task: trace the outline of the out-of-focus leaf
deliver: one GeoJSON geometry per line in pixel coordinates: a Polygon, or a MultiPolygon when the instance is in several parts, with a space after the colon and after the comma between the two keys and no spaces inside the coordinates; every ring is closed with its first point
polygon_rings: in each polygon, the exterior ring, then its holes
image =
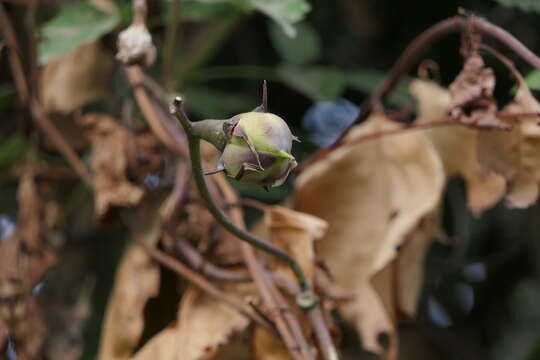
{"type": "Polygon", "coordinates": [[[138,204],[144,193],[143,189],[129,182],[127,177],[128,159],[128,148],[132,143],[127,130],[120,125],[112,118],[105,114],[90,113],[85,115],[81,122],[85,128],[92,142],[92,156],[91,163],[94,174],[94,181],[95,211],[98,218],[104,218],[113,206],[132,206],[138,204]]]}
{"type": "Polygon", "coordinates": [[[386,118],[382,113],[375,111],[364,123],[353,128],[344,140],[344,145],[331,153],[324,159],[307,168],[297,180],[297,190],[294,209],[318,216],[329,223],[329,228],[323,239],[317,242],[317,254],[327,265],[338,286],[354,294],[355,299],[340,306],[343,316],[354,325],[361,335],[362,343],[366,349],[379,353],[386,352],[378,341],[379,333],[384,332],[390,337],[389,354],[396,351],[395,327],[392,316],[385,310],[384,299],[380,298],[371,283],[372,278],[396,257],[396,249],[423,216],[434,209],[439,201],[444,186],[444,172],[438,155],[427,137],[422,132],[410,132],[347,145],[358,137],[380,131],[395,129],[400,125],[386,118]]]}
{"type": "MultiPolygon", "coordinates": [[[[224,1],[185,0],[181,2],[181,9],[179,15],[183,20],[194,21],[204,21],[226,17],[234,13],[237,9],[232,2],[224,1]]],[[[165,22],[169,24],[172,20],[172,6],[173,0],[164,0],[163,2],[165,6],[164,13],[165,22]]]]}
{"type": "MultiPolygon", "coordinates": [[[[443,127],[424,130],[436,148],[443,162],[447,177],[460,176],[464,178],[467,188],[468,205],[474,214],[479,215],[482,211],[495,205],[505,193],[505,183],[503,178],[496,174],[484,171],[477,157],[478,136],[478,130],[456,125],[451,127],[443,127]]],[[[451,105],[448,91],[432,81],[420,80],[414,80],[410,85],[411,93],[418,101],[418,118],[415,123],[423,123],[443,120],[447,117],[451,105]]]]}
{"type": "Polygon", "coordinates": [[[398,310],[411,318],[415,317],[419,298],[421,294],[422,286],[424,278],[424,264],[427,251],[433,239],[442,237],[442,231],[440,227],[441,213],[438,208],[421,219],[415,229],[408,234],[405,241],[398,254],[396,262],[392,264],[395,268],[395,272],[397,279],[393,279],[392,285],[397,280],[396,299],[396,305],[398,310]]]}
{"type": "Polygon", "coordinates": [[[41,64],[47,63],[55,57],[66,53],[73,50],[79,46],[97,39],[110,31],[115,27],[119,20],[118,16],[101,10],[94,6],[86,2],[79,2],[62,8],[58,14],[44,25],[41,30],[42,38],[38,48],[39,60],[41,64]]]}
{"type": "MultiPolygon", "coordinates": [[[[386,77],[386,73],[376,70],[371,69],[369,70],[364,69],[354,70],[347,73],[347,85],[362,92],[370,93],[374,91],[377,87],[386,77]]],[[[392,104],[398,106],[404,106],[411,103],[412,101],[408,91],[408,79],[400,82],[398,86],[392,91],[387,100],[392,104]]]]}
{"type": "Polygon", "coordinates": [[[233,94],[229,92],[221,91],[205,87],[192,87],[185,90],[186,102],[188,109],[203,119],[219,119],[228,118],[235,114],[251,111],[251,110],[258,105],[258,100],[252,96],[240,94],[233,94]]]}
{"type": "MultiPolygon", "coordinates": [[[[492,131],[479,133],[479,140],[478,157],[483,167],[488,171],[493,171],[501,175],[506,179],[508,187],[506,197],[507,205],[511,207],[524,208],[534,204],[539,194],[540,170],[540,126],[538,126],[538,116],[520,116],[506,120],[508,124],[513,128],[509,131],[492,131]]],[[[502,111],[509,114],[540,114],[540,105],[528,88],[523,78],[519,73],[515,72],[518,83],[518,88],[515,98],[502,111]]]]}
{"type": "Polygon", "coordinates": [[[540,70],[532,70],[525,78],[526,85],[531,89],[534,90],[540,90],[540,70]]]}
{"type": "Polygon", "coordinates": [[[15,135],[5,140],[4,140],[0,146],[0,168],[5,167],[11,164],[19,159],[24,156],[30,145],[22,138],[15,135]]]}
{"type": "Polygon", "coordinates": [[[311,7],[307,0],[249,0],[250,5],[254,8],[268,16],[281,26],[286,34],[291,37],[296,36],[296,30],[294,24],[304,19],[305,15],[310,11],[311,7]]]}
{"type": "Polygon", "coordinates": [[[314,61],[319,58],[321,50],[321,44],[318,35],[314,29],[305,22],[297,24],[296,27],[297,32],[296,36],[292,38],[287,35],[282,28],[272,22],[273,23],[269,23],[270,36],[274,46],[285,62],[294,65],[303,65],[314,61]]]}
{"type": "Polygon", "coordinates": [[[502,5],[510,7],[516,7],[524,11],[533,11],[540,12],[540,3],[536,0],[494,0],[496,1],[502,5]]]}
{"type": "Polygon", "coordinates": [[[277,70],[278,72],[283,82],[284,82],[315,101],[324,101],[333,100],[340,96],[346,85],[346,78],[344,73],[337,69],[326,67],[303,67],[285,66],[277,70]]]}
{"type": "Polygon", "coordinates": [[[124,254],[116,273],[114,288],[108,303],[106,315],[102,331],[98,358],[104,360],[122,360],[131,358],[137,346],[144,329],[144,309],[148,300],[158,294],[160,285],[160,268],[141,246],[136,243],[140,242],[150,247],[155,247],[161,236],[162,230],[162,218],[160,214],[161,199],[157,197],[147,198],[138,208],[132,233],[134,238],[133,242],[124,254]]]}
{"type": "Polygon", "coordinates": [[[474,55],[465,59],[462,70],[449,86],[449,90],[451,106],[450,113],[451,118],[460,123],[481,128],[505,130],[509,129],[508,124],[497,117],[497,104],[493,94],[495,87],[495,76],[492,68],[486,67],[483,59],[478,55],[474,55]]]}
{"type": "Polygon", "coordinates": [[[40,81],[42,102],[46,111],[53,112],[70,113],[85,104],[106,94],[111,79],[114,63],[112,54],[103,47],[98,40],[80,46],[55,58],[47,64],[42,72],[40,81]]]}
{"type": "Polygon", "coordinates": [[[304,115],[302,121],[302,126],[309,131],[310,139],[312,142],[321,147],[327,147],[334,143],[339,137],[357,118],[359,111],[358,107],[346,100],[341,98],[334,101],[326,101],[313,104],[304,115]]]}
{"type": "Polygon", "coordinates": [[[0,88],[0,114],[8,109],[15,103],[15,99],[17,95],[15,88],[9,85],[1,85],[0,88]]]}

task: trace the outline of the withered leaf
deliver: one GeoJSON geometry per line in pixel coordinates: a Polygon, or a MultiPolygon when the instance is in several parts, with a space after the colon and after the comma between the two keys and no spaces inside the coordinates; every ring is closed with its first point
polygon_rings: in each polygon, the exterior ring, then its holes
{"type": "MultiPolygon", "coordinates": [[[[265,237],[292,256],[299,264],[303,270],[308,281],[313,285],[313,281],[316,267],[315,260],[315,241],[323,237],[328,227],[327,222],[312,215],[296,211],[280,206],[269,206],[264,219],[267,234],[265,237]]],[[[281,261],[272,258],[272,267],[274,271],[287,277],[292,281],[296,281],[289,267],[281,261]]]]}
{"type": "Polygon", "coordinates": [[[105,114],[90,113],[84,116],[81,121],[87,132],[92,142],[92,156],[91,163],[94,175],[95,210],[98,218],[105,216],[112,206],[130,206],[135,205],[140,201],[144,191],[139,187],[129,182],[127,178],[126,173],[128,166],[127,150],[131,145],[129,133],[111,117],[105,114]]]}
{"type": "Polygon", "coordinates": [[[483,128],[509,129],[508,125],[496,117],[497,109],[497,105],[493,96],[493,92],[495,88],[495,76],[491,68],[486,68],[483,59],[478,55],[473,55],[466,58],[461,72],[449,87],[451,101],[450,112],[450,116],[463,124],[483,128]]]}
{"type": "Polygon", "coordinates": [[[440,217],[441,213],[438,208],[421,219],[416,227],[407,237],[403,245],[400,249],[397,259],[394,265],[397,278],[397,286],[395,298],[397,302],[397,308],[399,312],[411,318],[415,317],[419,298],[424,278],[424,266],[425,256],[428,249],[433,240],[437,238],[443,238],[442,230],[440,227],[440,217]]]}
{"type": "Polygon", "coordinates": [[[305,170],[298,179],[295,209],[315,215],[328,222],[329,228],[324,238],[316,243],[317,255],[325,261],[338,286],[355,295],[355,299],[339,306],[344,318],[354,324],[361,335],[363,345],[368,350],[379,353],[385,352],[377,339],[381,332],[390,335],[390,353],[396,345],[394,324],[381,299],[371,284],[372,277],[396,257],[396,249],[421,218],[437,205],[444,185],[444,171],[438,155],[428,138],[422,132],[410,132],[378,138],[358,143],[346,144],[363,135],[397,128],[399,125],[389,120],[377,109],[364,124],[354,127],[345,139],[345,144],[331,153],[328,157],[305,170]]]}
{"type": "Polygon", "coordinates": [[[80,46],[68,53],[57,57],[46,65],[41,74],[40,82],[41,86],[40,92],[42,105],[47,112],[54,112],[69,113],[79,108],[83,105],[99,98],[107,93],[114,65],[113,55],[102,46],[98,40],[80,46]]]}
{"type": "MultiPolygon", "coordinates": [[[[423,130],[433,143],[443,161],[446,177],[460,176],[464,178],[467,188],[468,206],[474,214],[479,215],[482,211],[495,205],[505,193],[505,181],[501,176],[484,170],[477,157],[478,136],[479,130],[453,125],[423,130]]],[[[413,80],[410,86],[410,93],[417,99],[419,113],[416,123],[421,124],[445,119],[451,106],[450,96],[447,90],[432,81],[422,80],[413,80]]]]}
{"type": "Polygon", "coordinates": [[[123,256],[117,271],[113,290],[109,300],[102,331],[98,359],[113,360],[130,359],[139,342],[144,326],[144,308],[149,298],[155,297],[159,293],[160,281],[159,267],[137,242],[141,242],[150,247],[155,247],[162,233],[162,219],[158,210],[161,203],[160,198],[148,197],[139,205],[135,224],[133,229],[134,243],[128,248],[123,256]]]}
{"type": "MultiPolygon", "coordinates": [[[[506,198],[508,207],[525,208],[534,203],[538,197],[540,176],[540,129],[537,116],[528,117],[523,115],[518,116],[507,121],[512,127],[512,131],[483,132],[479,134],[478,157],[483,167],[488,171],[492,171],[502,175],[507,181],[508,191],[506,198]]],[[[519,73],[515,72],[518,84],[518,90],[513,101],[503,109],[503,113],[512,114],[540,114],[540,105],[528,88],[523,78],[519,73]]]]}
{"type": "MultiPolygon", "coordinates": [[[[246,329],[250,321],[227,304],[205,294],[199,289],[192,287],[185,292],[180,303],[177,323],[163,330],[155,336],[134,356],[133,360],[170,359],[194,360],[211,359],[218,354],[220,346],[227,344],[232,336],[246,329]]],[[[228,295],[241,299],[246,295],[252,293],[253,289],[251,285],[242,285],[236,284],[225,290],[228,295]]]]}
{"type": "MultiPolygon", "coordinates": [[[[303,270],[308,282],[313,286],[316,268],[315,242],[323,237],[328,227],[327,222],[315,216],[286,208],[282,206],[267,206],[263,222],[258,223],[252,231],[266,239],[270,240],[273,244],[285,251],[295,259],[303,270]]],[[[281,340],[263,328],[257,327],[254,332],[253,345],[253,350],[257,359],[266,360],[289,359],[291,358],[287,349],[281,340]]],[[[292,282],[296,282],[296,278],[291,271],[289,267],[280,260],[269,258],[270,268],[277,274],[292,282]]],[[[308,329],[308,324],[302,313],[297,309],[293,310],[299,319],[303,319],[304,327],[308,329]]],[[[291,298],[291,309],[295,308],[291,298]]]]}

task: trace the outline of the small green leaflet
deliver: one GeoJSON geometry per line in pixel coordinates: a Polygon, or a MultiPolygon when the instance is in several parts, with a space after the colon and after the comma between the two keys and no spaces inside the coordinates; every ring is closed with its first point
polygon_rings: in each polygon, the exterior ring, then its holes
{"type": "Polygon", "coordinates": [[[502,5],[510,7],[516,7],[524,11],[533,11],[540,12],[540,1],[538,0],[495,0],[502,5]]]}
{"type": "Polygon", "coordinates": [[[95,40],[112,30],[119,23],[119,17],[115,15],[107,13],[85,2],[81,2],[65,7],[52,19],[43,25],[41,29],[42,40],[39,44],[38,50],[39,62],[44,65],[55,57],[66,53],[85,43],[95,40]]]}
{"type": "Polygon", "coordinates": [[[308,24],[304,22],[298,23],[295,27],[297,31],[297,35],[293,38],[286,35],[282,28],[278,26],[275,22],[269,22],[269,30],[271,39],[274,46],[285,62],[286,62],[292,65],[304,65],[315,61],[320,57],[321,49],[321,41],[316,31],[308,24]]]}
{"type": "Polygon", "coordinates": [[[296,34],[296,30],[294,24],[304,19],[306,13],[310,11],[311,7],[309,3],[305,0],[249,0],[251,6],[255,9],[265,14],[278,23],[289,37],[294,37],[296,34]]]}
{"type": "Polygon", "coordinates": [[[533,90],[540,90],[540,71],[538,70],[534,70],[527,74],[526,78],[525,76],[525,81],[528,87],[533,90]]]}

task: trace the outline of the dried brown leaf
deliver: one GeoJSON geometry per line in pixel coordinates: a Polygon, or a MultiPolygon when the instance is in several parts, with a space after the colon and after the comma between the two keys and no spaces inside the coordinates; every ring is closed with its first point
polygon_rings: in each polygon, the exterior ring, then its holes
{"type": "Polygon", "coordinates": [[[450,116],[457,121],[467,125],[484,128],[488,128],[509,129],[508,125],[496,117],[497,105],[493,96],[493,92],[495,88],[495,76],[491,68],[486,68],[483,59],[477,55],[473,55],[465,59],[463,69],[453,82],[449,87],[451,101],[450,112],[450,116]]]}
{"type": "MultiPolygon", "coordinates": [[[[521,115],[507,121],[512,127],[511,131],[499,132],[482,132],[479,136],[478,157],[483,167],[488,171],[492,171],[502,175],[507,180],[508,190],[506,197],[508,207],[524,208],[533,204],[538,199],[540,175],[540,128],[538,124],[538,117],[529,117],[521,115]]],[[[504,108],[503,112],[509,114],[540,113],[540,105],[530,91],[521,75],[516,72],[518,84],[518,90],[513,101],[504,108]]]]}
{"type": "Polygon", "coordinates": [[[434,238],[443,238],[440,226],[440,211],[435,210],[422,219],[414,230],[408,235],[406,240],[400,250],[396,261],[394,265],[397,278],[397,285],[396,294],[397,308],[399,312],[411,318],[415,318],[418,301],[424,278],[424,262],[426,253],[434,238]]]}
{"type": "MultiPolygon", "coordinates": [[[[315,241],[323,237],[327,229],[328,225],[325,221],[312,215],[296,211],[280,206],[269,206],[265,216],[265,223],[269,236],[270,241],[285,251],[295,259],[302,268],[307,279],[312,285],[315,273],[315,241]]],[[[286,264],[276,259],[272,259],[273,269],[277,273],[287,277],[292,281],[296,281],[294,275],[286,264]]]]}
{"type": "MultiPolygon", "coordinates": [[[[228,343],[233,335],[245,330],[250,322],[247,318],[239,313],[228,305],[216,299],[205,294],[199,289],[192,287],[185,292],[182,298],[176,324],[167,328],[156,335],[134,356],[133,360],[170,359],[194,360],[213,359],[219,353],[220,347],[228,343]]],[[[252,285],[240,285],[236,284],[226,289],[227,295],[241,299],[248,294],[252,294],[253,290],[252,285]]]]}
{"type": "Polygon", "coordinates": [[[40,91],[42,104],[47,112],[54,112],[69,113],[88,103],[101,97],[107,93],[114,65],[113,55],[102,46],[99,40],[80,46],[66,54],[58,56],[46,65],[42,72],[40,81],[41,87],[40,91]]]}
{"type": "Polygon", "coordinates": [[[128,166],[128,148],[133,145],[131,142],[129,133],[111,117],[105,114],[100,114],[92,113],[85,116],[81,121],[87,132],[92,142],[92,158],[91,163],[94,174],[95,207],[98,218],[103,218],[113,206],[129,206],[136,205],[141,199],[144,191],[139,187],[129,182],[127,178],[126,173],[128,166]]]}
{"type": "MultiPolygon", "coordinates": [[[[433,143],[443,161],[446,177],[460,176],[464,178],[467,188],[468,205],[474,214],[479,215],[482,211],[495,205],[505,193],[505,181],[501,176],[484,170],[477,157],[478,136],[479,130],[458,126],[446,126],[424,130],[433,143]]],[[[416,123],[421,124],[445,119],[451,106],[450,96],[447,90],[432,81],[420,80],[413,80],[410,86],[411,93],[417,100],[419,113],[416,123]]]]}
{"type": "Polygon", "coordinates": [[[98,359],[113,360],[130,359],[139,342],[144,326],[144,308],[148,300],[159,293],[160,277],[159,267],[137,242],[141,242],[151,247],[155,247],[162,233],[162,220],[158,208],[161,203],[160,199],[148,198],[139,206],[136,221],[133,229],[134,243],[128,248],[123,256],[117,271],[113,290],[108,304],[101,336],[98,359]]]}
{"type": "MultiPolygon", "coordinates": [[[[346,319],[355,325],[361,336],[364,348],[382,354],[384,350],[377,340],[380,333],[387,333],[390,337],[389,353],[394,351],[396,344],[394,322],[385,309],[383,302],[371,284],[372,277],[395,258],[397,248],[422,217],[437,205],[443,188],[444,180],[443,167],[435,150],[428,138],[422,132],[408,132],[343,146],[332,152],[328,157],[306,169],[298,179],[295,209],[315,215],[327,221],[329,225],[328,232],[316,245],[317,254],[326,262],[339,287],[354,294],[355,299],[340,306],[341,311],[346,319]]],[[[400,127],[376,110],[366,122],[352,129],[345,140],[346,144],[365,134],[394,129],[400,127]]]]}

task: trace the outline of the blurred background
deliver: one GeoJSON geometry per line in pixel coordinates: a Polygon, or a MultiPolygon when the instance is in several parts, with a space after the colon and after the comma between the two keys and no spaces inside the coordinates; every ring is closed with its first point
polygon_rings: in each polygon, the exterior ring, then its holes
{"type": "MultiPolygon", "coordinates": [[[[267,79],[269,110],[286,119],[302,142],[294,146],[293,153],[302,161],[319,148],[329,146],[356,117],[359,105],[380,82],[406,46],[425,29],[439,21],[455,15],[462,8],[485,18],[510,32],[536,53],[540,55],[540,0],[518,0],[310,0],[308,10],[302,6],[308,2],[291,0],[292,5],[273,17],[241,0],[181,0],[181,10],[176,13],[171,0],[149,0],[148,25],[158,51],[156,64],[146,72],[169,92],[183,94],[193,119],[213,118],[221,120],[259,105],[262,80],[267,79]],[[162,65],[166,28],[175,16],[179,18],[174,63],[162,65]]],[[[444,198],[444,229],[448,236],[446,243],[433,243],[426,260],[426,277],[419,306],[419,319],[401,327],[401,357],[405,359],[470,359],[531,360],[540,358],[540,208],[537,204],[525,210],[510,210],[500,204],[476,218],[467,210],[464,186],[459,178],[448,183],[444,198]]],[[[93,359],[96,354],[101,326],[117,263],[129,237],[124,228],[116,226],[96,226],[93,222],[91,192],[80,183],[70,182],[62,184],[62,226],[56,229],[56,245],[61,251],[59,263],[49,271],[34,290],[40,303],[52,309],[48,321],[53,324],[63,311],[63,304],[79,304],[79,313],[69,315],[73,326],[71,345],[82,349],[81,359],[93,359]]],[[[131,23],[131,6],[128,1],[112,0],[118,13],[100,16],[91,27],[85,28],[88,9],[73,1],[40,0],[36,27],[40,31],[38,62],[44,64],[70,46],[69,29],[84,28],[79,35],[101,38],[104,54],[114,54],[117,32],[131,23]]],[[[15,231],[17,178],[13,174],[16,164],[30,152],[29,120],[21,111],[6,52],[0,53],[0,189],[0,238],[6,238],[15,231]]],[[[143,121],[122,72],[112,71],[106,82],[107,91],[91,95],[77,111],[68,105],[49,105],[55,121],[76,143],[78,129],[70,129],[66,120],[78,112],[105,111],[121,118],[124,111],[133,111],[136,121],[143,121]],[[126,98],[132,107],[119,106],[126,98]]],[[[438,63],[440,83],[448,85],[461,69],[462,59],[459,53],[459,33],[446,37],[432,46],[424,55],[438,63]]],[[[292,192],[291,178],[286,185],[268,192],[231,181],[241,195],[274,204],[285,200],[292,192]]],[[[23,42],[31,41],[25,22],[26,0],[2,0],[23,42]]],[[[485,61],[497,72],[497,96],[500,106],[509,101],[513,83],[504,68],[488,56],[485,61]]],[[[398,109],[412,104],[405,81],[388,99],[388,109],[398,109]]],[[[349,359],[357,359],[359,346],[354,331],[344,325],[342,347],[349,359]]],[[[530,67],[512,54],[508,54],[527,78],[532,89],[540,88],[540,80],[530,67]]],[[[67,96],[55,88],[57,76],[43,81],[45,101],[67,96]]],[[[52,163],[64,164],[61,156],[45,145],[39,156],[52,163]]],[[[143,186],[157,186],[166,180],[160,172],[141,180],[143,186]]],[[[0,358],[16,359],[9,347],[6,355],[0,354],[0,358]]],[[[251,223],[257,216],[256,212],[245,214],[251,223]]]]}

